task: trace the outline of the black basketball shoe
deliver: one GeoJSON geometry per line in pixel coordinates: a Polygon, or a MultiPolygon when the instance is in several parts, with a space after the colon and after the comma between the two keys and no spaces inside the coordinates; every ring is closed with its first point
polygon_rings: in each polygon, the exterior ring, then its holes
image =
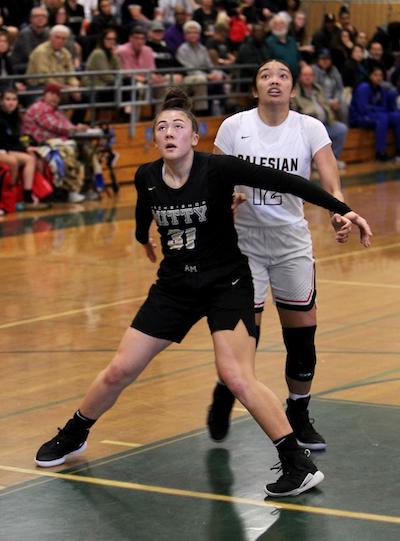
{"type": "Polygon", "coordinates": [[[56,436],[41,446],[38,451],[35,460],[36,464],[41,467],[47,467],[56,466],[64,463],[66,460],[83,452],[87,447],[86,441],[90,430],[72,428],[73,424],[73,420],[71,418],[67,423],[64,428],[60,429],[56,436]]]}
{"type": "Polygon", "coordinates": [[[288,399],[286,414],[298,442],[299,446],[305,448],[313,450],[325,450],[327,446],[325,439],[314,429],[313,424],[314,420],[309,418],[308,405],[311,397],[309,397],[296,400],[288,399]]]}
{"type": "Polygon", "coordinates": [[[227,436],[230,425],[230,417],[235,398],[227,386],[218,382],[215,387],[213,393],[213,401],[208,411],[207,424],[211,438],[216,441],[222,441],[227,436]]]}
{"type": "Polygon", "coordinates": [[[265,485],[265,491],[268,496],[276,497],[291,496],[296,496],[314,487],[324,480],[324,475],[315,465],[309,457],[311,452],[307,449],[298,448],[285,453],[284,455],[280,455],[280,463],[272,467],[271,470],[275,470],[282,471],[282,476],[274,483],[265,485]]]}

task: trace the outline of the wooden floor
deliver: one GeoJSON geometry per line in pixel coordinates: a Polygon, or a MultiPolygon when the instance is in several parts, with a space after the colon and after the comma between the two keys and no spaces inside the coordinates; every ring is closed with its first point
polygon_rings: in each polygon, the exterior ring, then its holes
{"type": "MultiPolygon", "coordinates": [[[[45,214],[18,214],[0,218],[0,368],[1,378],[0,515],[12,498],[48,481],[48,475],[69,480],[64,466],[44,471],[35,468],[33,458],[38,446],[69,418],[96,373],[109,361],[123,332],[141,303],[155,276],[155,269],[133,238],[134,189],[124,185],[118,197],[81,205],[57,207],[45,214]]],[[[374,231],[373,246],[363,250],[355,233],[348,245],[335,245],[325,211],[309,206],[306,210],[313,234],[317,264],[318,310],[318,368],[313,389],[319,430],[330,435],[330,449],[321,460],[333,471],[312,501],[293,499],[282,509],[319,517],[325,527],[331,516],[323,495],[335,486],[336,517],[343,518],[352,506],[339,496],[351,489],[360,505],[348,518],[365,528],[355,537],[343,535],[339,541],[366,539],[381,523],[391,526],[373,539],[400,539],[400,495],[393,505],[392,484],[398,485],[400,446],[398,434],[400,403],[400,173],[392,167],[384,174],[369,163],[357,168],[350,168],[343,181],[346,201],[368,219],[374,231]],[[357,464],[360,454],[369,452],[362,480],[341,475],[341,460],[357,464]],[[388,456],[396,457],[387,465],[392,473],[382,493],[376,494],[373,478],[388,456]],[[378,411],[381,434],[377,440],[368,435],[368,423],[378,411]],[[362,506],[372,498],[380,501],[381,511],[375,515],[362,506]],[[358,446],[353,429],[366,436],[358,446]],[[349,411],[354,424],[351,429],[345,417],[349,411]],[[351,440],[353,456],[346,455],[351,440]]],[[[206,411],[215,377],[211,342],[206,324],[200,321],[181,345],[175,345],[155,359],[136,384],[125,392],[115,407],[99,421],[90,437],[88,451],[73,463],[74,472],[85,470],[86,481],[76,476],[77,484],[91,483],[91,465],[108,463],[122,452],[130,455],[141,449],[161,449],[165,442],[178,442],[181,491],[190,490],[194,457],[202,456],[205,446],[214,453],[204,429],[206,411]],[[201,438],[189,457],[182,443],[193,434],[201,438]]],[[[243,409],[237,406],[229,446],[233,457],[243,447],[242,461],[234,462],[239,477],[247,466],[242,463],[251,455],[252,464],[262,462],[262,477],[251,479],[252,512],[243,512],[248,528],[237,535],[221,533],[225,515],[201,515],[203,525],[212,520],[207,534],[180,529],[179,516],[173,528],[156,539],[220,539],[241,540],[260,539],[269,526],[263,507],[263,482],[273,476],[259,450],[252,449],[258,436],[241,435],[240,430],[258,430],[243,409]]],[[[276,314],[270,302],[263,321],[262,336],[257,357],[257,374],[285,401],[286,393],[284,382],[284,350],[276,314]]],[[[6,531],[0,526],[0,541],[22,541],[26,539],[104,539],[84,534],[57,536],[45,505],[41,511],[48,519],[47,530],[41,533],[41,522],[32,518],[35,535],[26,538],[20,529],[17,509],[8,519],[6,531]]],[[[168,494],[168,476],[178,476],[173,466],[154,486],[135,521],[144,520],[153,500],[173,513],[173,503],[157,502],[161,494],[168,494]]],[[[216,486],[198,496],[188,493],[179,513],[203,513],[203,502],[197,509],[190,498],[212,501],[219,498],[224,486],[216,486]]],[[[97,510],[100,525],[102,513],[119,515],[118,501],[111,491],[97,510]]],[[[121,480],[109,484],[124,490],[123,481],[135,481],[134,493],[142,497],[150,484],[121,474],[121,480]]],[[[113,539],[154,539],[141,524],[133,535],[113,533],[113,539]]],[[[235,501],[239,493],[228,493],[220,500],[246,506],[246,502],[235,501]]],[[[297,532],[296,540],[314,540],[309,530],[297,532]]],[[[326,530],[321,539],[336,539],[334,530],[326,530]]],[[[42,490],[51,495],[51,484],[42,490]]],[[[92,478],[103,477],[97,471],[92,478]]],[[[147,467],[144,459],[140,472],[147,467]]]]}

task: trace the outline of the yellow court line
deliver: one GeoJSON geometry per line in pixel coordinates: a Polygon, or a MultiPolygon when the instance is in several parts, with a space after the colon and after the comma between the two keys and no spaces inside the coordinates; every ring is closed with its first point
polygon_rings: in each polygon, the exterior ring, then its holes
{"type": "Polygon", "coordinates": [[[104,440],[100,442],[104,444],[109,444],[114,445],[128,447],[135,448],[140,447],[144,444],[126,442],[120,441],[108,440],[104,440]]]}
{"type": "Polygon", "coordinates": [[[394,244],[372,247],[367,248],[369,249],[362,249],[350,252],[347,252],[340,254],[329,256],[318,258],[316,258],[316,262],[319,263],[332,260],[340,259],[351,256],[360,255],[367,255],[373,252],[381,251],[389,249],[398,248],[400,247],[400,243],[394,243],[394,244]]]}
{"type": "Polygon", "coordinates": [[[0,329],[4,329],[18,326],[26,324],[49,320],[62,317],[66,317],[72,315],[79,314],[85,312],[89,310],[100,310],[102,309],[120,305],[144,300],[147,296],[139,296],[141,297],[136,297],[104,304],[100,304],[78,309],[52,314],[42,316],[38,316],[33,318],[16,321],[5,324],[0,325],[0,329]]]}
{"type": "Polygon", "coordinates": [[[60,480],[64,480],[88,484],[126,489],[152,493],[162,494],[206,500],[217,501],[268,508],[280,509],[285,510],[354,519],[396,524],[400,524],[400,517],[367,513],[347,511],[339,509],[321,508],[281,502],[255,500],[248,498],[237,497],[225,495],[170,488],[160,486],[144,485],[130,482],[60,473],[0,465],[0,470],[25,474],[55,478],[60,480]]]}
{"type": "Polygon", "coordinates": [[[359,286],[374,287],[379,288],[400,289],[400,285],[394,284],[386,284],[374,283],[364,282],[344,281],[336,280],[322,279],[318,279],[317,277],[317,283],[322,283],[340,285],[359,286]]]}

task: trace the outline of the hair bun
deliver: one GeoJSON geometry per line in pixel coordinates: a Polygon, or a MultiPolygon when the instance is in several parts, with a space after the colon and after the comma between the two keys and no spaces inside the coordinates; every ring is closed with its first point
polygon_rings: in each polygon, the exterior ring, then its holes
{"type": "Polygon", "coordinates": [[[178,108],[187,111],[191,111],[192,105],[192,101],[184,91],[181,88],[175,87],[168,90],[166,95],[162,106],[162,110],[178,108]]]}

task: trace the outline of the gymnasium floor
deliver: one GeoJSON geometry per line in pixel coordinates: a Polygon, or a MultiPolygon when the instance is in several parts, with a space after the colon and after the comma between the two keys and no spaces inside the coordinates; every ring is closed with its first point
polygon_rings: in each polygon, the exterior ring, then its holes
{"type": "MultiPolygon", "coordinates": [[[[273,448],[241,405],[236,405],[231,433],[224,443],[214,444],[203,427],[215,376],[210,336],[203,320],[192,330],[185,341],[161,354],[92,431],[87,452],[66,466],[45,470],[34,467],[33,457],[39,445],[54,434],[76,408],[93,376],[109,361],[126,326],[144,298],[156,272],[132,238],[134,195],[132,186],[125,186],[117,199],[103,197],[102,202],[54,208],[46,214],[20,214],[0,218],[0,252],[1,264],[0,367],[2,386],[0,469],[0,541],[90,540],[253,541],[315,541],[396,541],[400,538],[400,438],[399,423],[400,401],[399,365],[400,341],[400,171],[393,166],[376,171],[369,163],[350,168],[343,180],[346,201],[369,220],[374,231],[373,247],[365,251],[359,244],[355,233],[346,246],[335,245],[325,211],[307,206],[307,216],[312,227],[317,263],[318,310],[319,323],[317,339],[319,362],[313,392],[312,415],[329,444],[328,451],[312,455],[327,477],[319,487],[299,497],[275,501],[264,499],[263,486],[277,475],[269,469],[278,461],[273,448]]],[[[257,375],[285,401],[284,352],[277,318],[270,302],[265,314],[257,362],[257,375]]]]}

